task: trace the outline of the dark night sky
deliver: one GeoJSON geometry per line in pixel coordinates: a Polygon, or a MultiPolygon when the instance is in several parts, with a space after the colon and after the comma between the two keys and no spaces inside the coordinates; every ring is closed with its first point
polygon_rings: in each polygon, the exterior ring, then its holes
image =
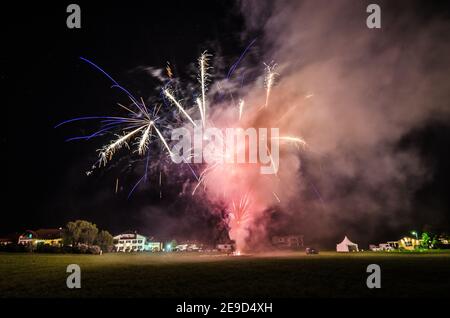
{"type": "Polygon", "coordinates": [[[110,228],[113,232],[121,230],[125,227],[136,228],[136,221],[129,217],[142,203],[139,199],[127,200],[126,196],[136,179],[131,178],[124,195],[117,199],[113,194],[115,176],[89,180],[84,173],[95,160],[98,143],[64,143],[67,137],[85,133],[80,125],[63,129],[53,129],[55,125],[65,119],[91,114],[98,115],[111,113],[111,107],[124,97],[110,89],[110,82],[80,60],[79,56],[90,58],[99,64],[122,83],[135,91],[137,96],[147,83],[137,83],[130,71],[141,65],[165,67],[167,61],[176,66],[185,66],[194,61],[200,53],[219,38],[223,53],[234,58],[242,49],[238,30],[243,20],[234,13],[232,2],[219,2],[206,6],[206,1],[187,4],[181,1],[168,3],[137,2],[130,7],[112,3],[94,5],[90,2],[79,2],[82,9],[82,30],[71,30],[66,27],[66,7],[70,2],[51,5],[28,6],[19,10],[16,18],[9,21],[10,55],[2,59],[8,72],[2,76],[8,84],[12,84],[10,105],[15,105],[8,108],[8,125],[2,141],[8,150],[8,156],[2,158],[8,171],[8,200],[11,211],[2,222],[0,230],[2,234],[29,228],[61,226],[73,218],[84,218],[95,221],[98,225],[110,228]],[[100,197],[102,202],[90,202],[89,197],[100,197]],[[15,125],[19,116],[21,129],[15,125]]]}
{"type": "MultiPolygon", "coordinates": [[[[135,91],[138,96],[149,82],[130,71],[141,65],[164,67],[167,60],[182,69],[197,58],[199,53],[213,45],[219,45],[225,61],[231,63],[246,45],[248,38],[242,39],[243,20],[233,1],[137,1],[125,6],[121,3],[108,2],[94,5],[93,1],[79,2],[82,9],[82,30],[68,30],[65,25],[67,2],[49,4],[42,2],[35,6],[26,5],[6,12],[7,45],[2,45],[1,78],[4,86],[10,87],[3,97],[3,108],[7,113],[2,124],[2,165],[7,173],[7,179],[3,178],[4,192],[0,235],[31,228],[63,226],[67,221],[78,218],[85,218],[114,233],[128,229],[139,229],[151,234],[158,231],[147,224],[143,226],[140,218],[142,205],[156,198],[149,196],[137,195],[133,200],[127,200],[127,190],[116,196],[113,191],[116,174],[100,174],[87,179],[84,173],[95,159],[98,142],[64,142],[65,138],[83,133],[82,125],[57,129],[52,128],[60,121],[82,115],[101,115],[110,113],[111,106],[123,98],[109,88],[110,84],[104,77],[79,60],[79,56],[90,58],[103,67],[125,86],[135,91]]],[[[404,139],[405,148],[411,144],[418,145],[424,158],[434,169],[431,177],[413,197],[415,209],[410,227],[420,229],[426,224],[438,225],[444,229],[450,229],[450,207],[448,194],[450,127],[442,124],[429,124],[404,139]]],[[[436,3],[417,6],[424,12],[424,23],[447,8],[444,4],[436,3]]],[[[380,239],[389,239],[393,233],[387,229],[380,232],[380,239]]],[[[131,175],[124,186],[130,188],[135,180],[131,175]]],[[[189,227],[183,227],[178,231],[189,232],[189,227]]],[[[166,200],[158,203],[163,208],[166,200]]]]}

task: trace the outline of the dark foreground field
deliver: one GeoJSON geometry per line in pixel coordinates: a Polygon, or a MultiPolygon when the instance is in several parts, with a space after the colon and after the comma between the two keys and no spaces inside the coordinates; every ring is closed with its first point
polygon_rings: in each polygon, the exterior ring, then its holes
{"type": "Polygon", "coordinates": [[[341,255],[332,252],[308,257],[302,253],[235,257],[195,254],[186,255],[174,254],[139,254],[76,255],[14,254],[0,254],[0,297],[180,297],[184,298],[197,297],[319,297],[354,297],[377,296],[410,297],[449,297],[450,283],[450,253],[402,254],[392,254],[364,253],[341,255]],[[380,264],[382,272],[382,288],[378,290],[369,290],[366,286],[366,266],[373,263],[380,264]],[[81,289],[70,290],[66,286],[66,266],[73,263],[81,266],[81,289]]]}

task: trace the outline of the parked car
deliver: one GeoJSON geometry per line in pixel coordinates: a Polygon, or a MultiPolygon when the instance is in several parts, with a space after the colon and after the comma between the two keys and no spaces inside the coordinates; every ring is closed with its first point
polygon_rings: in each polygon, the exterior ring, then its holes
{"type": "Polygon", "coordinates": [[[308,246],[305,250],[306,254],[309,255],[315,254],[319,254],[319,251],[317,249],[309,247],[308,246]]]}

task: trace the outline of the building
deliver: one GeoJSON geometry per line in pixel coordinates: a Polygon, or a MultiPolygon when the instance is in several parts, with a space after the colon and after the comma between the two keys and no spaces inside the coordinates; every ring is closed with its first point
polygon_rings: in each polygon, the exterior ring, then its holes
{"type": "Polygon", "coordinates": [[[18,240],[19,234],[15,233],[14,234],[10,234],[0,238],[0,246],[4,246],[13,244],[17,244],[18,240]]]}
{"type": "Polygon", "coordinates": [[[399,241],[388,241],[387,243],[388,247],[389,245],[391,249],[398,249],[399,247],[399,241]]]}
{"type": "Polygon", "coordinates": [[[231,253],[235,251],[235,244],[233,243],[220,243],[222,244],[217,244],[216,249],[221,252],[231,253]]]}
{"type": "Polygon", "coordinates": [[[298,248],[303,247],[303,235],[289,235],[287,236],[273,236],[272,239],[272,244],[277,247],[280,248],[298,248]]]}
{"type": "Polygon", "coordinates": [[[450,237],[445,235],[440,235],[438,238],[438,244],[440,248],[449,249],[450,249],[450,237]]]}
{"type": "Polygon", "coordinates": [[[403,237],[402,239],[398,241],[398,245],[400,249],[410,250],[414,250],[420,247],[421,243],[421,240],[415,238],[409,237],[403,237]]]}
{"type": "Polygon", "coordinates": [[[9,245],[14,243],[15,242],[11,239],[6,237],[4,238],[0,238],[0,246],[4,246],[9,245]]]}
{"type": "Polygon", "coordinates": [[[158,252],[163,250],[163,243],[154,241],[146,237],[135,232],[126,233],[120,234],[114,237],[114,244],[116,252],[143,252],[145,251],[158,252]]]}
{"type": "Polygon", "coordinates": [[[18,244],[23,245],[36,245],[41,244],[55,246],[62,246],[63,242],[63,232],[62,228],[57,229],[39,229],[35,231],[29,229],[19,236],[18,240],[18,244]]]}
{"type": "Polygon", "coordinates": [[[421,240],[415,238],[409,237],[405,237],[397,241],[389,241],[385,243],[381,243],[378,245],[369,245],[369,249],[373,251],[391,251],[400,249],[409,250],[413,250],[420,247],[421,243],[421,240]]]}

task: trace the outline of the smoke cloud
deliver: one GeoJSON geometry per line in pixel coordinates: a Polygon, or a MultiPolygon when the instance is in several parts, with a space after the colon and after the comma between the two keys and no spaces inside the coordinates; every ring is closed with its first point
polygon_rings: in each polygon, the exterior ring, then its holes
{"type": "MultiPolygon", "coordinates": [[[[239,250],[267,248],[271,236],[278,234],[303,234],[307,243],[330,247],[345,235],[363,245],[377,239],[379,231],[396,233],[410,223],[415,192],[431,177],[433,171],[422,158],[418,148],[405,142],[411,135],[433,122],[449,123],[450,74],[449,21],[437,16],[430,17],[413,2],[390,3],[377,1],[381,8],[382,29],[369,29],[366,25],[368,1],[355,0],[327,2],[286,0],[270,1],[245,0],[238,3],[246,24],[242,34],[242,44],[253,43],[230,71],[227,56],[216,55],[211,61],[213,68],[207,96],[208,110],[207,125],[219,128],[279,128],[281,136],[291,136],[305,140],[307,145],[280,141],[280,165],[277,175],[261,175],[259,165],[207,165],[200,167],[172,164],[165,153],[144,170],[153,176],[151,189],[163,195],[155,199],[137,189],[134,195],[159,202],[141,209],[136,223],[153,229],[154,235],[168,238],[176,236],[186,239],[199,239],[213,243],[225,241],[227,235],[236,242],[239,250]],[[268,78],[263,69],[268,66],[274,71],[273,84],[268,94],[268,78]],[[200,182],[192,177],[191,168],[197,171],[200,182]],[[240,116],[240,100],[245,103],[240,116]]],[[[171,83],[187,105],[196,105],[194,96],[199,97],[199,82],[195,77],[183,91],[182,82],[172,78],[171,83]]],[[[146,72],[164,83],[167,70],[141,67],[146,72]]],[[[196,107],[187,110],[197,119],[196,107]]],[[[193,73],[198,72],[197,64],[191,66],[193,73]]],[[[185,128],[193,129],[188,121],[185,128]]]]}
{"type": "MultiPolygon", "coordinates": [[[[280,134],[301,136],[308,144],[307,148],[297,150],[288,145],[281,151],[280,170],[277,182],[257,180],[246,174],[245,187],[257,182],[254,198],[261,206],[255,207],[252,224],[248,226],[245,240],[249,241],[250,234],[261,237],[277,231],[305,234],[307,241],[329,242],[347,234],[365,242],[376,236],[377,226],[400,227],[410,216],[412,195],[429,177],[431,172],[414,147],[402,147],[401,143],[409,134],[433,121],[448,122],[450,89],[449,72],[449,22],[436,16],[430,20],[409,2],[402,6],[380,2],[382,17],[382,29],[367,29],[366,22],[368,1],[338,1],[330,2],[281,0],[268,3],[261,1],[241,1],[241,8],[247,28],[244,38],[259,33],[258,43],[266,62],[275,61],[278,65],[279,79],[273,89],[270,101],[270,111],[260,113],[249,120],[249,125],[280,128],[280,134]],[[281,202],[277,210],[284,218],[268,212],[274,206],[269,188],[278,194],[281,202]]],[[[246,103],[263,105],[262,87],[255,84],[246,91],[246,103]]]]}

